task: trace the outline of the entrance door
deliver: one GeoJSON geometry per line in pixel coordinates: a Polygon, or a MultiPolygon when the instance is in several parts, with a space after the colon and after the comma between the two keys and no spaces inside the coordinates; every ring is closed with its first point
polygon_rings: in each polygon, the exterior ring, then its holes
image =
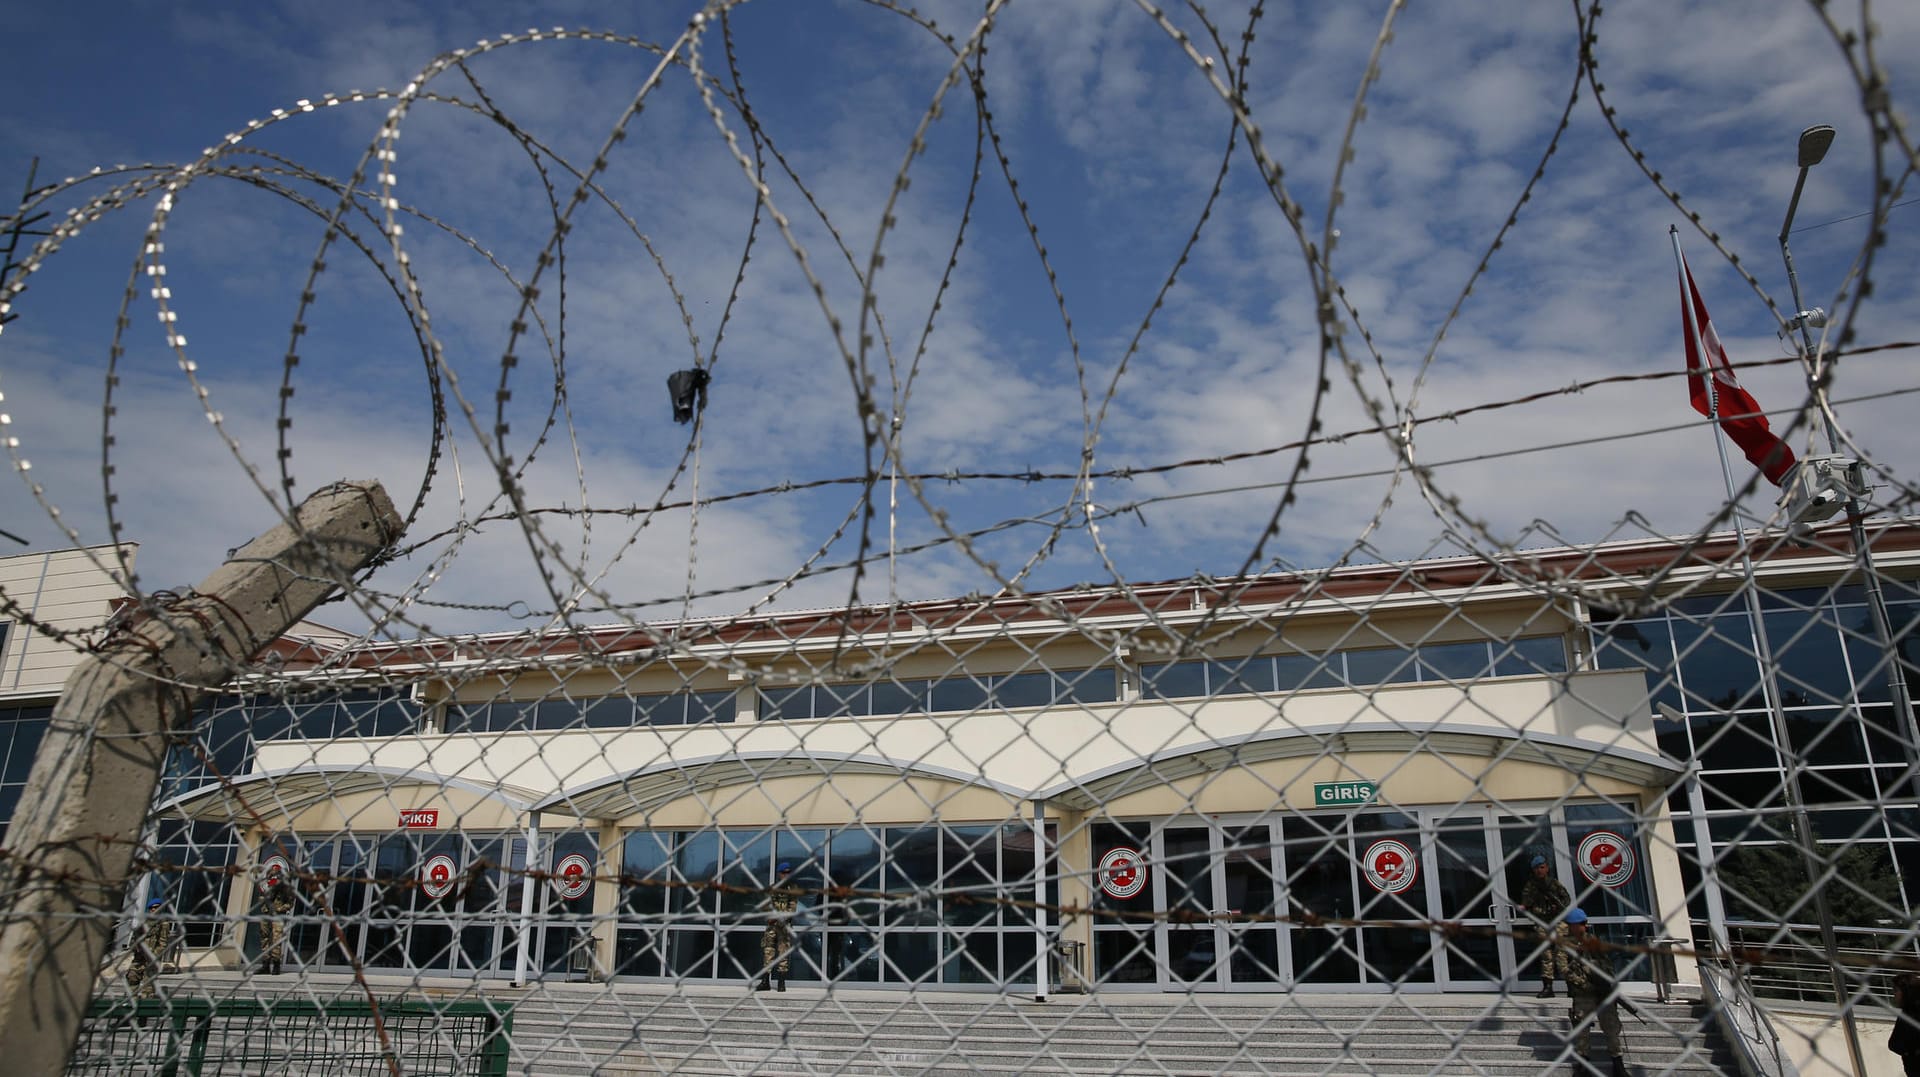
{"type": "Polygon", "coordinates": [[[1156,837],[1154,862],[1161,867],[1159,901],[1168,914],[1159,932],[1163,987],[1178,990],[1273,990],[1280,979],[1280,951],[1276,925],[1270,919],[1276,904],[1271,825],[1217,822],[1164,828],[1156,837]]]}
{"type": "MultiPolygon", "coordinates": [[[[1640,870],[1639,831],[1612,806],[1571,804],[1526,814],[1495,806],[1368,808],[1350,812],[1293,812],[1272,821],[1252,816],[1224,819],[1181,818],[1159,829],[1146,822],[1100,823],[1093,828],[1094,862],[1101,865],[1094,906],[1129,915],[1093,919],[1094,975],[1101,986],[1188,991],[1355,990],[1516,991],[1535,978],[1542,945],[1517,902],[1535,856],[1545,856],[1553,875],[1567,885],[1608,941],[1642,942],[1653,929],[1650,890],[1640,870]],[[1596,863],[1591,871],[1572,867],[1585,846],[1596,863]],[[1457,923],[1468,930],[1447,933],[1432,931],[1435,923],[1457,923]]],[[[1627,966],[1622,978],[1644,978],[1643,966],[1627,966]]]]}
{"type": "Polygon", "coordinates": [[[1513,956],[1504,873],[1495,869],[1500,857],[1481,813],[1438,820],[1429,852],[1438,919],[1459,923],[1464,930],[1446,935],[1438,970],[1441,989],[1496,990],[1509,979],[1513,956]]]}
{"type": "Polygon", "coordinates": [[[1564,881],[1565,837],[1557,839],[1552,818],[1547,815],[1511,815],[1495,810],[1495,826],[1491,835],[1496,843],[1502,888],[1497,921],[1509,954],[1502,959],[1508,987],[1523,979],[1538,979],[1538,960],[1544,951],[1544,945],[1520,901],[1520,896],[1532,872],[1531,861],[1537,856],[1545,857],[1550,875],[1564,881]]]}
{"type": "Polygon", "coordinates": [[[1219,832],[1208,826],[1165,827],[1155,838],[1155,862],[1161,866],[1156,884],[1162,891],[1157,904],[1168,913],[1159,930],[1164,984],[1168,988],[1217,989],[1222,986],[1223,930],[1212,919],[1219,910],[1219,832]]]}
{"type": "Polygon", "coordinates": [[[1428,812],[1435,834],[1431,852],[1437,917],[1462,924],[1467,930],[1447,940],[1439,970],[1441,988],[1449,990],[1515,990],[1521,980],[1535,978],[1542,946],[1519,900],[1535,856],[1544,856],[1554,877],[1560,877],[1564,841],[1557,841],[1551,815],[1515,815],[1493,807],[1484,811],[1453,812],[1443,818],[1437,810],[1428,812]]]}

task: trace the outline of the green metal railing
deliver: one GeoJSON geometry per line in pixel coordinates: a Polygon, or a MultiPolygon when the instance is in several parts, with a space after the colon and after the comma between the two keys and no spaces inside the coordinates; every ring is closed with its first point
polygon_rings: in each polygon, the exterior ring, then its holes
{"type": "Polygon", "coordinates": [[[435,1002],[417,999],[229,999],[184,998],[178,999],[96,999],[89,1009],[67,1074],[121,1077],[204,1077],[232,1073],[314,1074],[318,1077],[391,1077],[395,1072],[413,1077],[504,1077],[508,1070],[512,1022],[511,1007],[482,1001],[435,1002]],[[388,1050],[375,1027],[376,1005],[388,1050]]]}

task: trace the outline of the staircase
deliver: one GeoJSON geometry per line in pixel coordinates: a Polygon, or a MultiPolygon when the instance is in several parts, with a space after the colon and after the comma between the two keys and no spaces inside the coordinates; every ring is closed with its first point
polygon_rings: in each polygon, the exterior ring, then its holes
{"type": "MultiPolygon", "coordinates": [[[[786,993],[749,992],[742,986],[543,982],[516,989],[496,980],[431,979],[370,975],[364,987],[340,974],[311,974],[303,980],[263,981],[231,973],[203,972],[191,977],[162,977],[162,997],[404,998],[438,1001],[483,999],[512,1013],[509,1073],[523,1077],[717,1077],[721,1075],[1030,1075],[1036,1077],[1096,1075],[1331,1077],[1443,1075],[1521,1077],[1574,1072],[1566,1043],[1568,1001],[1466,994],[1057,995],[1048,1003],[989,994],[796,988],[786,993]]],[[[1699,1004],[1635,1001],[1641,1018],[1623,1013],[1629,1072],[1637,1077],[1704,1077],[1738,1072],[1708,1013],[1699,1004]]],[[[1605,1074],[1604,1038],[1595,1030],[1591,1049],[1605,1074]]],[[[226,1044],[216,1044],[208,1059],[237,1058],[226,1044]]]]}
{"type": "MultiPolygon", "coordinates": [[[[537,1077],[759,1074],[993,1074],[1320,1075],[1535,1077],[1549,1071],[1572,1072],[1565,1042],[1567,1002],[1476,996],[1342,996],[1303,994],[1200,999],[1189,996],[1059,996],[1045,1004],[1010,997],[805,991],[750,995],[740,990],[551,984],[515,1003],[512,1072],[537,1077]]],[[[1735,1072],[1705,1012],[1694,1005],[1638,1003],[1644,1022],[1623,1013],[1630,1073],[1638,1075],[1714,1075],[1735,1072]]],[[[1604,1039],[1595,1031],[1591,1050],[1604,1066],[1604,1039]]]]}

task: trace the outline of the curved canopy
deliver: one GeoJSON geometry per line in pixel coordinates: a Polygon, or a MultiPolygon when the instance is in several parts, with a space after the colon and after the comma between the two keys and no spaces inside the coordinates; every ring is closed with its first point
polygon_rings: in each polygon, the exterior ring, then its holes
{"type": "Polygon", "coordinates": [[[612,819],[656,809],[696,792],[791,777],[816,778],[823,783],[837,777],[868,775],[899,779],[926,778],[997,790],[1015,801],[1026,798],[1025,792],[969,774],[937,766],[873,755],[770,751],[736,753],[666,761],[555,793],[533,805],[535,811],[561,810],[583,818],[612,819]]]}
{"type": "Polygon", "coordinates": [[[319,765],[253,773],[205,786],[173,798],[159,806],[156,813],[167,818],[240,823],[291,815],[326,801],[344,796],[395,790],[428,790],[457,789],[505,804],[517,813],[526,811],[535,795],[528,791],[420,770],[366,765],[319,765]]]}
{"type": "Polygon", "coordinates": [[[1271,730],[1241,738],[1184,746],[1084,775],[1031,794],[1072,811],[1088,811],[1117,798],[1194,776],[1271,760],[1322,756],[1337,759],[1356,753],[1423,754],[1545,764],[1573,773],[1602,776],[1644,786],[1663,785],[1686,770],[1684,765],[1664,756],[1624,747],[1559,736],[1492,728],[1368,723],[1271,730]]]}

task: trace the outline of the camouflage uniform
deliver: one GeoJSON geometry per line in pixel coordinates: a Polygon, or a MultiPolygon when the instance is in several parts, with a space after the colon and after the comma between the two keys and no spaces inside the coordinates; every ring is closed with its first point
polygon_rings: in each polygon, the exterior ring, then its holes
{"type": "Polygon", "coordinates": [[[790,960],[794,942],[791,925],[797,902],[794,895],[787,893],[774,893],[769,896],[768,905],[770,916],[761,939],[763,958],[762,987],[766,986],[770,977],[777,976],[780,982],[780,989],[784,991],[790,968],[790,960]]]}
{"type": "Polygon", "coordinates": [[[1565,940],[1567,932],[1562,918],[1571,901],[1567,888],[1549,873],[1544,879],[1531,874],[1521,890],[1520,901],[1547,939],[1548,944],[1540,956],[1540,977],[1546,986],[1558,978],[1568,983],[1569,955],[1558,943],[1565,940]]]}
{"type": "Polygon", "coordinates": [[[1593,1025],[1597,1023],[1605,1037],[1609,1053],[1616,1062],[1616,1072],[1624,1051],[1618,999],[1615,995],[1615,983],[1610,972],[1599,963],[1606,961],[1604,956],[1581,951],[1570,954],[1566,966],[1566,977],[1572,1002],[1570,1018],[1574,1027],[1573,1043],[1576,1059],[1585,1059],[1593,1025]]]}
{"type": "Polygon", "coordinates": [[[126,975],[127,988],[135,998],[149,997],[154,994],[153,981],[160,960],[167,948],[172,936],[173,924],[155,911],[150,913],[143,933],[135,939],[131,963],[126,975]]]}
{"type": "Polygon", "coordinates": [[[282,918],[294,908],[294,896],[291,888],[284,879],[275,876],[270,879],[259,906],[263,917],[261,924],[261,949],[260,962],[262,973],[279,974],[284,956],[286,925],[282,918]]]}

